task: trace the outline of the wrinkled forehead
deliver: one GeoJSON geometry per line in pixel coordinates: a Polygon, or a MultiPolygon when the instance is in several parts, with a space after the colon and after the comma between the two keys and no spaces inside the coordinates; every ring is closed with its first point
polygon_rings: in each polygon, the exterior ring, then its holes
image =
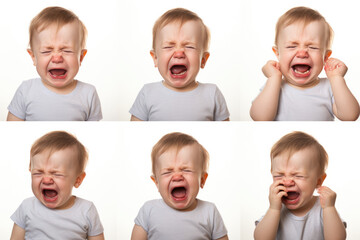
{"type": "Polygon", "coordinates": [[[292,170],[290,171],[303,170],[310,171],[312,170],[319,171],[320,165],[320,160],[318,159],[318,155],[314,147],[309,147],[296,151],[291,151],[289,150],[281,153],[274,157],[271,161],[271,172],[287,171],[292,170]]]}
{"type": "Polygon", "coordinates": [[[30,157],[30,169],[39,168],[43,168],[48,167],[46,168],[69,169],[78,169],[79,165],[77,149],[74,147],[67,147],[69,148],[61,149],[56,149],[52,148],[50,149],[46,149],[30,157]]]}
{"type": "Polygon", "coordinates": [[[162,153],[158,156],[156,161],[156,165],[160,167],[170,166],[187,165],[197,166],[198,165],[202,165],[202,159],[199,146],[196,144],[190,144],[192,145],[178,146],[173,146],[169,148],[162,153]]]}
{"type": "Polygon", "coordinates": [[[297,20],[290,21],[285,22],[282,26],[279,26],[279,27],[276,38],[276,44],[278,44],[280,39],[284,38],[289,39],[296,38],[304,34],[304,33],[311,34],[311,36],[309,37],[320,39],[325,44],[326,44],[326,40],[331,36],[328,36],[328,27],[324,20],[319,20],[307,21],[303,19],[299,19],[297,20]],[[290,32],[296,35],[289,35],[289,31],[290,32]]]}

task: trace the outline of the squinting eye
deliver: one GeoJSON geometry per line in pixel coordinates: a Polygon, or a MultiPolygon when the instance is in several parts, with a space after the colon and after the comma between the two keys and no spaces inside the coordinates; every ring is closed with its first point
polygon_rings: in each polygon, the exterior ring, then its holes
{"type": "Polygon", "coordinates": [[[66,53],[72,53],[72,51],[68,50],[63,51],[66,53]]]}
{"type": "Polygon", "coordinates": [[[191,170],[185,169],[184,168],[183,172],[191,172],[191,170]]]}
{"type": "Polygon", "coordinates": [[[187,49],[195,49],[195,47],[191,46],[186,46],[187,49]]]}
{"type": "Polygon", "coordinates": [[[171,173],[169,172],[163,172],[165,173],[161,173],[161,175],[166,175],[171,173]]]}
{"type": "Polygon", "coordinates": [[[320,48],[314,47],[308,47],[313,50],[318,50],[320,48]]]}
{"type": "Polygon", "coordinates": [[[49,51],[43,51],[39,53],[43,54],[47,54],[51,52],[49,51]]]}

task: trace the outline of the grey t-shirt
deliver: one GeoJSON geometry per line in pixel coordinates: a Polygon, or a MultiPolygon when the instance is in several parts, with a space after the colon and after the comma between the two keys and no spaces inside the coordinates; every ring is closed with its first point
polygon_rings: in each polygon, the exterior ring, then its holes
{"type": "Polygon", "coordinates": [[[193,90],[186,92],[176,92],[164,86],[162,82],[157,82],[153,83],[145,84],[139,93],[130,111],[133,116],[145,121],[221,121],[229,118],[229,114],[225,100],[222,94],[215,84],[201,83],[193,90]]]}
{"type": "Polygon", "coordinates": [[[18,88],[8,108],[9,111],[18,118],[29,121],[96,121],[102,119],[102,115],[100,101],[96,91],[95,87],[89,84],[78,81],[76,87],[71,93],[62,95],[51,91],[45,87],[40,78],[24,81],[18,88]]]}
{"type": "MultiPolygon", "coordinates": [[[[309,212],[305,215],[300,217],[293,214],[283,205],[281,210],[281,214],[276,240],[320,240],[324,239],[323,226],[323,211],[321,207],[319,197],[309,212]]],[[[262,218],[255,222],[256,224],[262,220],[262,218]]],[[[344,222],[345,228],[347,224],[344,222]]]]}
{"type": "Polygon", "coordinates": [[[46,207],[35,197],[30,197],[32,198],[25,199],[19,207],[14,213],[11,218],[17,225],[25,230],[25,239],[62,239],[80,240],[87,239],[88,236],[96,236],[103,233],[103,227],[96,209],[93,203],[91,202],[77,197],[73,206],[69,209],[59,210],[50,209],[46,207]]]}
{"type": "Polygon", "coordinates": [[[334,121],[334,115],[332,109],[332,105],[334,101],[333,95],[330,83],[326,78],[321,78],[319,83],[315,86],[310,88],[304,89],[298,89],[291,86],[287,83],[283,82],[279,99],[278,110],[275,120],[278,121],[334,121]]]}
{"type": "Polygon", "coordinates": [[[145,203],[140,210],[135,220],[135,224],[142,227],[147,233],[148,240],[201,240],[218,239],[226,235],[227,231],[219,212],[214,204],[206,201],[198,200],[197,207],[191,211],[179,211],[170,207],[161,199],[155,199],[157,200],[152,200],[145,203]]]}

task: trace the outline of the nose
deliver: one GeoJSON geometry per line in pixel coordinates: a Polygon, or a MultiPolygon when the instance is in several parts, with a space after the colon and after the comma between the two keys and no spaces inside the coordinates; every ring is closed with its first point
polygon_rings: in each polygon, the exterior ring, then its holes
{"type": "Polygon", "coordinates": [[[283,183],[285,187],[289,187],[294,186],[295,183],[293,179],[291,178],[284,178],[283,181],[283,183]]]}
{"type": "Polygon", "coordinates": [[[182,181],[183,179],[183,175],[181,171],[177,172],[176,172],[173,174],[172,181],[182,181]]]}
{"type": "Polygon", "coordinates": [[[306,48],[301,48],[303,49],[299,49],[296,56],[300,58],[307,58],[308,56],[308,49],[306,48]]]}
{"type": "Polygon", "coordinates": [[[42,180],[42,183],[45,184],[50,185],[48,184],[53,184],[54,182],[52,178],[53,177],[48,176],[44,176],[42,180]]]}
{"type": "Polygon", "coordinates": [[[58,53],[54,53],[51,60],[52,60],[53,63],[62,63],[63,61],[62,53],[60,52],[56,52],[58,53]]]}
{"type": "Polygon", "coordinates": [[[176,58],[184,58],[185,57],[184,50],[183,48],[178,48],[180,49],[176,49],[173,56],[176,58]]]}

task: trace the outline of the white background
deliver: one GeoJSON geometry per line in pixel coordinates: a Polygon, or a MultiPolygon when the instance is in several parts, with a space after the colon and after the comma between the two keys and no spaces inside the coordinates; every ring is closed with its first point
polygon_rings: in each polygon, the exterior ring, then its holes
{"type": "MultiPolygon", "coordinates": [[[[296,6],[303,5],[317,9],[328,21],[336,32],[333,47],[333,56],[342,60],[347,64],[349,70],[346,76],[347,84],[355,96],[360,100],[360,71],[358,58],[360,50],[357,46],[360,39],[360,33],[356,28],[360,20],[359,7],[356,1],[340,1],[335,0],[299,1],[277,0],[273,1],[259,0],[226,0],[222,1],[208,0],[156,0],[152,1],[140,0],[127,1],[123,0],[60,0],[34,0],[30,1],[18,0],[1,3],[0,26],[1,33],[0,44],[1,87],[0,92],[0,120],[6,119],[7,107],[21,81],[39,76],[26,51],[28,42],[28,29],[31,19],[46,6],[58,5],[73,10],[85,24],[89,32],[87,44],[88,53],[76,78],[94,85],[97,89],[102,105],[104,120],[128,121],[130,117],[129,110],[142,86],[146,83],[160,81],[161,77],[154,65],[149,53],[152,43],[152,27],[157,18],[166,11],[175,7],[185,7],[197,13],[211,30],[210,57],[205,68],[200,71],[197,80],[201,82],[208,82],[217,84],[226,99],[232,120],[250,120],[249,113],[251,102],[258,94],[260,88],[266,80],[260,69],[269,59],[276,59],[271,49],[274,43],[275,27],[278,18],[289,9],[296,6]]],[[[325,76],[324,71],[321,76],[325,76]]]]}
{"type": "Polygon", "coordinates": [[[94,202],[99,212],[105,231],[105,238],[110,239],[130,239],[135,217],[145,201],[161,197],[150,178],[151,172],[150,154],[152,146],[165,134],[176,131],[180,131],[192,135],[209,151],[210,157],[209,176],[204,188],[200,190],[198,198],[215,203],[221,214],[227,228],[230,239],[251,239],[255,227],[254,221],[262,216],[268,208],[268,189],[272,181],[270,170],[270,150],[273,144],[284,135],[295,130],[301,130],[314,136],[324,147],[329,155],[328,176],[323,184],[337,192],[336,208],[348,225],[347,231],[348,239],[360,239],[360,230],[357,226],[360,221],[360,208],[358,202],[360,195],[358,170],[360,166],[359,158],[360,154],[359,143],[360,129],[357,123],[341,124],[335,123],[247,123],[243,122],[215,123],[137,123],[119,122],[81,123],[72,122],[68,123],[1,123],[0,124],[1,167],[0,182],[1,195],[0,206],[0,239],[8,239],[13,225],[10,216],[24,199],[32,196],[30,176],[28,169],[30,148],[33,142],[47,132],[55,130],[65,130],[76,135],[89,151],[89,162],[86,170],[87,175],[79,189],[74,189],[73,194],[94,202]]]}

